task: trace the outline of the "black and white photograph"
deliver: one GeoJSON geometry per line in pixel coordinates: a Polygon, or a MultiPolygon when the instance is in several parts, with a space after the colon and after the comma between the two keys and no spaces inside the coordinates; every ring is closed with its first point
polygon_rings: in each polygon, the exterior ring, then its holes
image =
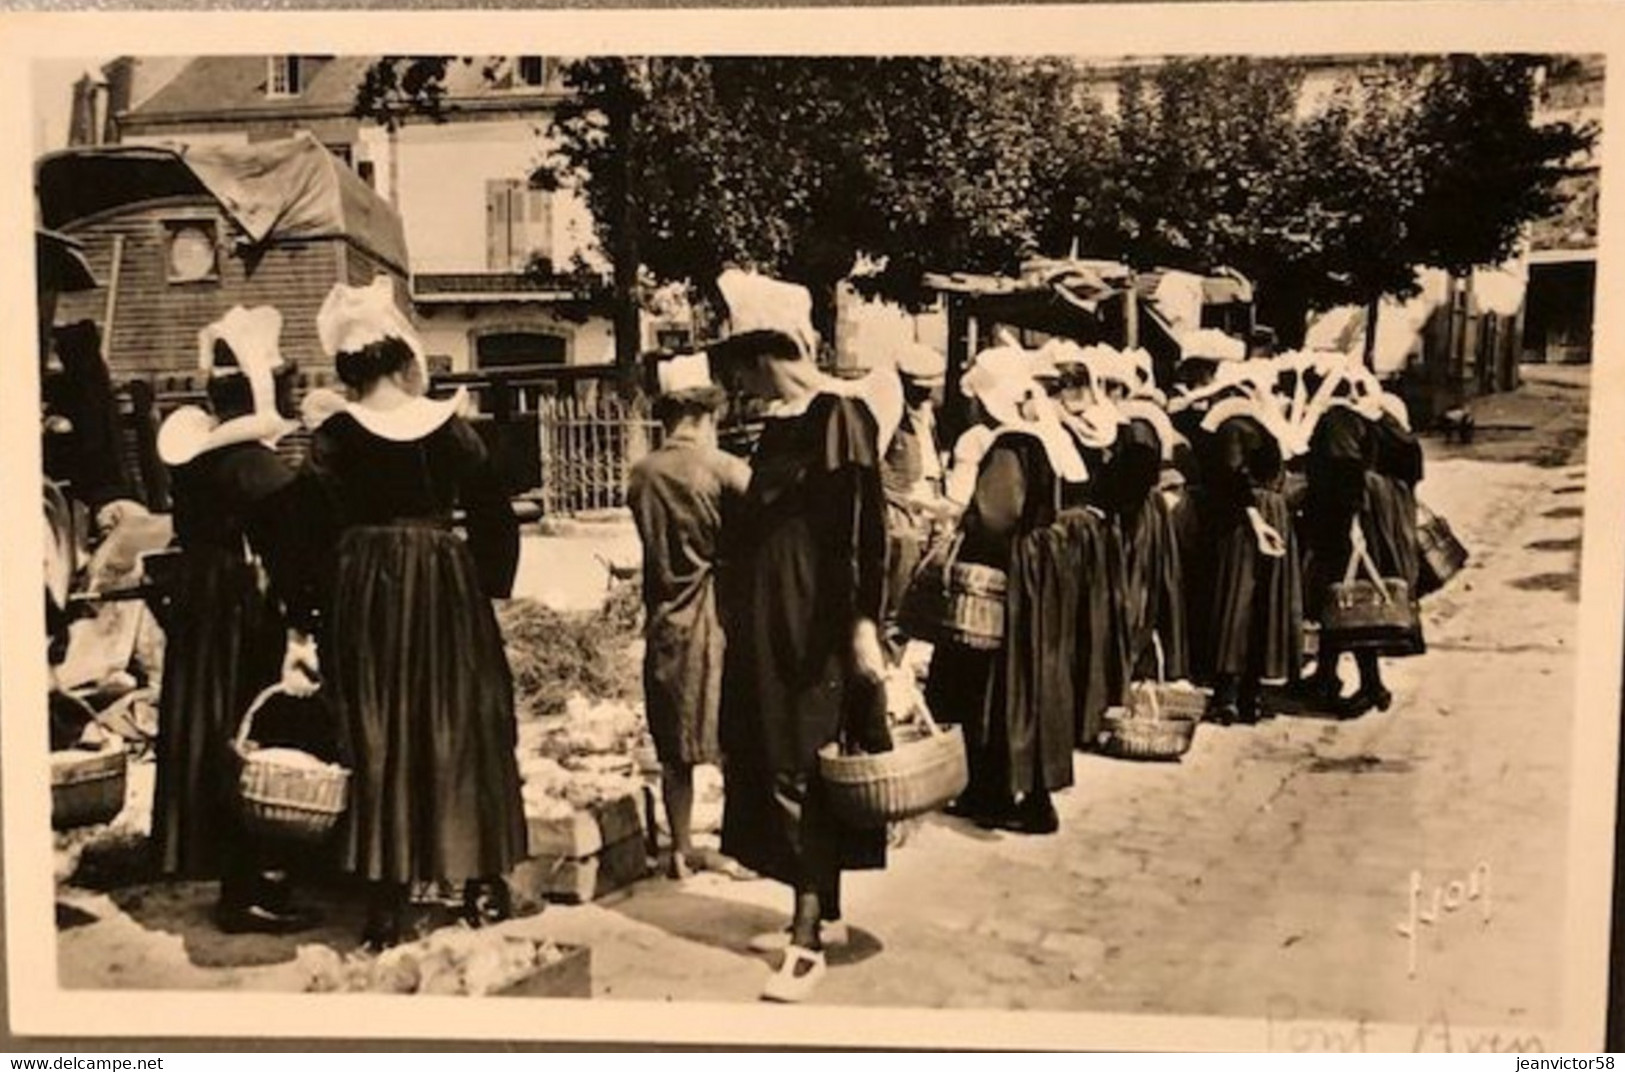
{"type": "Polygon", "coordinates": [[[18,1033],[347,1034],[423,1037],[1527,1053],[1600,1047],[1607,976],[1625,558],[1619,304],[1603,315],[1621,222],[1604,101],[1619,36],[1596,5],[1555,31],[1541,4],[1505,4],[1510,31],[1452,34],[1493,5],[1415,3],[1347,43],[1289,5],[1204,5],[1235,24],[1212,35],[1140,6],[1023,19],[991,9],[919,9],[946,24],[917,41],[864,15],[823,44],[766,15],[724,39],[722,13],[667,13],[663,24],[529,22],[432,34],[399,15],[237,32],[204,16],[70,35],[19,19],[5,165],[19,203],[4,232],[12,271],[13,349],[8,390],[4,773],[9,1004],[18,1033]],[[42,479],[44,539],[26,515],[42,479]]]}

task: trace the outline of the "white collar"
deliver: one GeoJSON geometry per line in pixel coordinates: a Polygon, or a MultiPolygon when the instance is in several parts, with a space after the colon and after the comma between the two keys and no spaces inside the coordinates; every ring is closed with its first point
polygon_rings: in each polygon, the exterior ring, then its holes
{"type": "Polygon", "coordinates": [[[421,395],[389,410],[379,410],[354,402],[347,404],[346,411],[366,430],[381,438],[398,442],[412,442],[423,438],[436,431],[461,411],[467,400],[466,389],[460,388],[450,399],[436,400],[421,395]]]}
{"type": "Polygon", "coordinates": [[[1014,425],[1004,425],[995,431],[993,440],[1008,435],[1027,435],[1037,439],[1044,448],[1048,461],[1060,480],[1065,483],[1078,484],[1086,482],[1089,478],[1088,468],[1072,437],[1058,421],[1041,421],[1014,425]]]}
{"type": "Polygon", "coordinates": [[[170,415],[159,429],[158,452],[161,462],[172,467],[183,466],[209,452],[244,443],[259,442],[273,448],[284,436],[298,427],[298,423],[274,413],[246,415],[219,423],[199,406],[185,406],[170,415]]]}
{"type": "Polygon", "coordinates": [[[828,376],[814,389],[793,402],[776,401],[767,408],[768,415],[774,418],[789,418],[803,415],[821,394],[860,400],[877,421],[877,445],[883,449],[892,439],[901,423],[904,407],[901,381],[893,369],[877,369],[860,379],[850,381],[828,376]],[[892,372],[889,378],[883,372],[892,372]]]}

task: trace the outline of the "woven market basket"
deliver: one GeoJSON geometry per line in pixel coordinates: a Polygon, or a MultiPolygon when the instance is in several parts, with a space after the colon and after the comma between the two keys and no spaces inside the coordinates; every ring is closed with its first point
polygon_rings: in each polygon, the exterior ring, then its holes
{"type": "Polygon", "coordinates": [[[1165,680],[1165,659],[1160,637],[1154,633],[1153,638],[1157,660],[1158,678],[1157,682],[1134,682],[1129,687],[1126,707],[1108,709],[1104,721],[1104,751],[1119,758],[1177,760],[1189,750],[1209,699],[1209,691],[1193,687],[1170,685],[1165,680]]]}
{"type": "Polygon", "coordinates": [[[92,753],[59,753],[52,761],[52,827],[61,830],[111,822],[124,808],[128,780],[128,755],[121,747],[92,753]]]}
{"type": "Polygon", "coordinates": [[[1131,717],[1142,719],[1189,719],[1198,722],[1204,717],[1211,695],[1211,690],[1184,683],[1170,683],[1166,681],[1164,650],[1159,636],[1154,633],[1153,638],[1158,674],[1156,682],[1133,682],[1129,688],[1127,709],[1131,717]]]}
{"type": "Polygon", "coordinates": [[[1343,581],[1331,585],[1322,615],[1321,644],[1339,650],[1370,650],[1393,656],[1420,653],[1422,636],[1419,608],[1405,580],[1381,576],[1356,525],[1353,531],[1353,552],[1343,581]],[[1358,579],[1356,574],[1362,567],[1368,579],[1358,579]]]}
{"type": "Polygon", "coordinates": [[[258,755],[252,739],[253,719],[269,700],[284,693],[281,685],[273,685],[257,697],[242,720],[234,747],[243,765],[238,786],[243,824],[254,832],[275,837],[303,841],[318,841],[332,831],[348,806],[349,771],[333,764],[316,767],[291,766],[272,757],[258,755]]]}
{"type": "Polygon", "coordinates": [[[1108,709],[1105,718],[1105,749],[1109,754],[1122,758],[1152,760],[1177,760],[1190,750],[1200,720],[1190,717],[1140,717],[1122,708],[1108,709]]]}
{"type": "Polygon", "coordinates": [[[896,740],[892,751],[878,754],[842,755],[837,744],[826,745],[819,753],[819,769],[832,810],[849,825],[862,828],[878,828],[937,810],[958,797],[968,785],[968,758],[960,726],[939,727],[924,710],[920,711],[921,732],[912,738],[896,740]]]}
{"type": "Polygon", "coordinates": [[[948,641],[977,650],[998,650],[1004,645],[1007,574],[993,567],[956,561],[963,538],[956,536],[944,550],[928,554],[914,575],[900,611],[900,619],[909,634],[934,643],[948,641]]]}
{"type": "Polygon", "coordinates": [[[1005,631],[1005,604],[1007,577],[1004,572],[991,567],[973,564],[954,563],[947,573],[947,620],[944,627],[949,639],[965,647],[981,650],[997,650],[1003,647],[1005,631]]]}

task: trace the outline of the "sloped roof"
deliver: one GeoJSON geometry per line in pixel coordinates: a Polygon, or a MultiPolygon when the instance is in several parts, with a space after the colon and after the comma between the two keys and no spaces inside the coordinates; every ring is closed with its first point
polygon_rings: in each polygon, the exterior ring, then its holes
{"type": "Polygon", "coordinates": [[[349,110],[363,76],[374,57],[301,57],[303,86],[296,98],[268,98],[269,56],[203,56],[190,62],[170,82],[129,113],[142,118],[226,111],[235,113],[286,110],[290,104],[349,110]]]}
{"type": "Polygon", "coordinates": [[[376,192],[305,132],[292,138],[240,146],[209,146],[178,150],[131,146],[69,150],[42,157],[36,168],[36,192],[44,228],[61,229],[92,216],[147,201],[176,196],[212,196],[253,243],[346,237],[404,275],[410,265],[400,216],[376,192]]]}
{"type": "MultiPolygon", "coordinates": [[[[267,96],[270,56],[204,56],[191,61],[155,94],[125,114],[143,123],[160,123],[165,120],[227,114],[235,118],[252,119],[258,114],[269,116],[296,113],[327,116],[348,116],[367,68],[382,57],[353,55],[332,57],[300,56],[301,86],[299,94],[282,98],[267,96]]],[[[448,67],[444,82],[447,102],[523,100],[550,92],[545,88],[529,88],[517,92],[485,77],[486,66],[503,60],[494,56],[469,63],[454,60],[448,67]]]]}

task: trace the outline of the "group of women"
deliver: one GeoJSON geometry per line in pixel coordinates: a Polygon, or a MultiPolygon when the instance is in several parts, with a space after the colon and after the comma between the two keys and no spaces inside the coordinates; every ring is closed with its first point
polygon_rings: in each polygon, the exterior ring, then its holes
{"type": "Polygon", "coordinates": [[[175,537],[181,552],[161,694],[154,834],[163,868],[170,875],[222,879],[217,921],[227,931],[289,932],[314,925],[317,914],[294,899],[287,852],[239,825],[232,745],[241,719],[261,698],[273,698],[252,728],[259,743],[296,745],[343,762],[353,772],[337,865],[370,885],[365,941],[380,948],[400,940],[411,885],[428,881],[462,883],[467,918],[480,924],[507,913],[502,877],[525,855],[526,835],[516,760],[512,686],[492,603],[510,589],[519,556],[517,522],[480,439],[458,413],[462,400],[430,401],[422,348],[385,278],[370,287],[335,286],[317,318],[318,335],[353,399],[333,407],[313,430],[306,461],[295,471],[274,448],[292,429],[289,369],[279,352],[282,317],[274,308],[236,309],[201,333],[199,359],[209,405],[179,409],[160,428],[159,453],[171,470],[175,537]]]}
{"type": "Polygon", "coordinates": [[[1130,683],[1158,676],[1210,688],[1209,720],[1247,725],[1271,716],[1264,686],[1278,685],[1291,702],[1347,718],[1392,703],[1380,673],[1379,654],[1417,654],[1419,645],[1355,651],[1360,685],[1344,697],[1336,638],[1328,633],[1307,676],[1304,621],[1319,622],[1328,593],[1362,547],[1381,576],[1404,579],[1415,594],[1419,573],[1415,488],[1422,475],[1421,452],[1401,401],[1387,392],[1355,356],[1248,353],[1241,341],[1205,331],[1188,337],[1171,396],[1156,387],[1147,354],[1053,340],[1035,351],[1007,344],[980,353],[962,380],[975,420],[953,449],[945,496],[957,520],[940,544],[955,561],[1002,571],[1007,588],[1002,644],[949,632],[935,636],[926,695],[935,718],[962,726],[970,752],[970,786],[951,810],[986,827],[1045,834],[1059,828],[1051,795],[1073,784],[1072,753],[1101,746],[1107,710],[1125,703],[1130,683]]]}
{"type": "MultiPolygon", "coordinates": [[[[1005,573],[1005,632],[996,648],[939,640],[925,695],[937,719],[965,727],[972,780],[954,810],[987,826],[1038,834],[1059,826],[1051,795],[1071,784],[1073,751],[1098,744],[1106,715],[1134,680],[1157,674],[1211,684],[1215,720],[1248,723],[1264,716],[1262,684],[1300,681],[1303,619],[1362,539],[1386,571],[1416,581],[1414,491],[1421,463],[1402,410],[1358,364],[1332,354],[1266,358],[1191,350],[1172,398],[1157,390],[1146,355],[1054,341],[1033,352],[1012,343],[979,353],[962,380],[976,421],[947,454],[939,453],[929,399],[942,362],[916,347],[862,382],[823,373],[806,313],[770,314],[784,286],[736,273],[720,282],[732,333],[705,354],[706,378],[762,404],[766,422],[745,470],[675,456],[641,476],[633,508],[643,531],[663,533],[667,607],[714,606],[718,629],[693,630],[717,713],[715,746],[667,749],[675,768],[719,756],[726,776],[722,853],[792,890],[789,927],[752,944],[784,955],[763,996],[799,1001],[825,972],[824,948],[849,939],[842,917],[842,872],[885,865],[886,831],[850,828],[831,809],[818,775],[818,752],[834,742],[867,753],[891,748],[886,691],[924,512],[951,533],[954,558],[1005,573]],[[672,483],[701,469],[729,508],[696,510],[672,483]],[[713,528],[695,538],[666,524],[686,512],[713,528]]],[[[184,557],[162,693],[155,836],[169,873],[222,877],[219,923],[229,930],[294,931],[315,921],[293,896],[287,858],[237,825],[230,745],[244,711],[267,694],[289,701],[257,739],[281,732],[308,745],[315,722],[335,728],[330,752],[354,772],[337,865],[370,885],[366,941],[377,948],[400,941],[408,889],[417,882],[462,884],[465,917],[477,926],[508,914],[502,878],[525,853],[512,686],[491,601],[509,596],[518,557],[517,525],[500,481],[456,399],[430,400],[422,348],[387,283],[334,287],[315,325],[350,398],[307,398],[308,458],[294,471],[273,448],[292,427],[277,311],[234,309],[199,340],[209,404],[170,416],[159,449],[172,470],[175,532],[184,557]]],[[[1360,659],[1361,689],[1345,701],[1326,650],[1301,692],[1347,712],[1389,703],[1374,658],[1360,659]]],[[[660,669],[688,673],[682,638],[651,627],[654,678],[680,707],[696,692],[660,669]]],[[[690,440],[696,407],[676,407],[690,440]]]]}

